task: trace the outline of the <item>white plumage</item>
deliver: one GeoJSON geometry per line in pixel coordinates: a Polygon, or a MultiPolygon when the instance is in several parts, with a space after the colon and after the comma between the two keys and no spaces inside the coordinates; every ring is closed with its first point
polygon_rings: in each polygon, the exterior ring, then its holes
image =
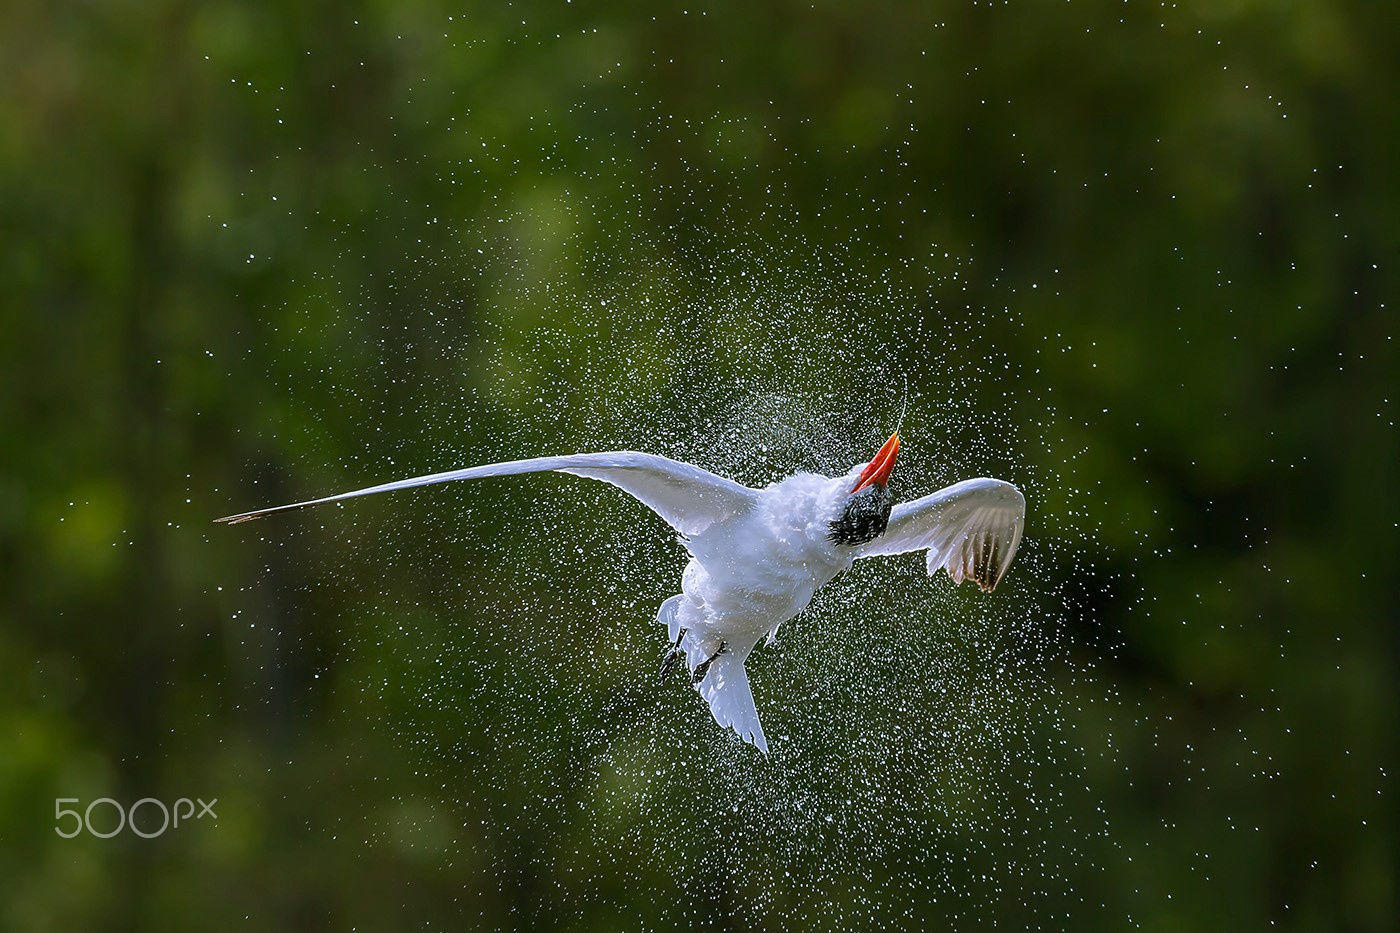
{"type": "Polygon", "coordinates": [[[225,517],[217,521],[235,524],[278,512],[375,493],[450,481],[554,470],[611,483],[641,500],[674,527],[692,557],[682,576],[681,593],[664,601],[657,616],[686,660],[695,687],[707,702],[716,721],[765,752],[768,748],[745,670],[745,661],[757,643],[802,610],[817,590],[862,557],[926,550],[930,574],[943,566],[955,581],[970,579],[989,592],[1007,571],[1021,538],[1025,501],[1014,485],[993,479],[972,479],[891,509],[885,487],[900,443],[897,433],[869,464],[858,464],[846,476],[831,478],[802,472],[757,491],[689,464],[654,455],[626,451],[546,457],[474,467],[408,479],[318,499],[225,517]],[[872,540],[841,544],[836,530],[861,489],[877,484],[889,524],[880,517],[872,540]]]}

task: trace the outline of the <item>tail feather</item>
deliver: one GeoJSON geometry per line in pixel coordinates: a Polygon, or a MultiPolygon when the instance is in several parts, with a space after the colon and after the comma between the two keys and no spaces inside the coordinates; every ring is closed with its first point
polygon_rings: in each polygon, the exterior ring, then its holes
{"type": "Polygon", "coordinates": [[[768,746],[756,709],[743,658],[724,650],[724,642],[706,631],[706,609],[701,601],[684,593],[670,597],[662,604],[657,615],[658,622],[667,627],[669,639],[675,644],[683,629],[689,633],[680,646],[687,656],[687,666],[693,675],[705,661],[713,658],[696,689],[707,702],[716,721],[722,728],[731,728],[743,739],[767,754],[768,746]]]}
{"type": "Polygon", "coordinates": [[[764,753],[768,754],[768,746],[757,712],[743,660],[731,654],[721,654],[713,663],[697,689],[707,702],[716,721],[721,727],[733,728],[742,739],[752,744],[764,753]]]}

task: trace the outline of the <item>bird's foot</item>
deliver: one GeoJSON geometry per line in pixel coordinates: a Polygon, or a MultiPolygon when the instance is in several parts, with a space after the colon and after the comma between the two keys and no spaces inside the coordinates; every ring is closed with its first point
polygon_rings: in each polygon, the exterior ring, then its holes
{"type": "Polygon", "coordinates": [[[696,667],[692,674],[692,684],[695,685],[702,683],[710,668],[714,661],[720,657],[727,649],[727,645],[723,642],[721,642],[719,649],[710,657],[696,667]]]}
{"type": "Polygon", "coordinates": [[[668,648],[663,656],[658,682],[663,682],[683,654],[681,644],[686,634],[686,629],[681,629],[677,638],[672,646],[668,648]]]}

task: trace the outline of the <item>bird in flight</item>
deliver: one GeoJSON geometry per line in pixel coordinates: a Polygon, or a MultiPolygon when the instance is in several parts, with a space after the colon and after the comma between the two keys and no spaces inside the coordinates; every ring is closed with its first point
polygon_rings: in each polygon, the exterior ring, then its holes
{"type": "Polygon", "coordinates": [[[1010,565],[1023,533],[1025,506],[1023,495],[1011,483],[989,478],[970,479],[906,503],[895,504],[888,486],[901,443],[896,431],[871,460],[836,478],[801,472],[761,489],[752,489],[698,467],[661,456],[628,451],[551,456],[471,467],[396,481],[327,497],[223,517],[216,521],[235,525],[277,513],[371,494],[466,479],[555,471],[608,482],[640,500],[674,527],[691,558],[682,575],[681,592],[662,603],[656,619],[668,629],[669,647],[662,665],[662,678],[683,658],[694,687],[707,702],[716,721],[766,753],[768,748],[745,669],[746,659],[762,638],[773,639],[780,625],[804,610],[816,591],[862,558],[924,550],[930,575],[943,567],[956,583],[971,579],[986,593],[997,586],[1010,565]]]}

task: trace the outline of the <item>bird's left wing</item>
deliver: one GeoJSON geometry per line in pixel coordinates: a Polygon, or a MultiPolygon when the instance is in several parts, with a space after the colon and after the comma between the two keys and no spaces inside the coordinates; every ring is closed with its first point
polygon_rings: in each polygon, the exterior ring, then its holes
{"type": "Polygon", "coordinates": [[[233,524],[257,519],[270,514],[377,493],[453,481],[547,471],[557,471],[607,482],[631,494],[662,517],[682,535],[696,536],[720,520],[749,511],[757,500],[758,492],[696,466],[647,453],[620,451],[544,457],[472,467],[396,481],[317,499],[227,516],[215,521],[233,524]]]}
{"type": "Polygon", "coordinates": [[[930,575],[943,566],[956,584],[971,578],[984,592],[994,589],[1010,565],[1022,536],[1025,513],[1025,499],[1013,484],[994,479],[980,478],[964,481],[914,501],[894,506],[886,531],[867,545],[858,556],[865,557],[927,550],[927,565],[930,575]]]}

